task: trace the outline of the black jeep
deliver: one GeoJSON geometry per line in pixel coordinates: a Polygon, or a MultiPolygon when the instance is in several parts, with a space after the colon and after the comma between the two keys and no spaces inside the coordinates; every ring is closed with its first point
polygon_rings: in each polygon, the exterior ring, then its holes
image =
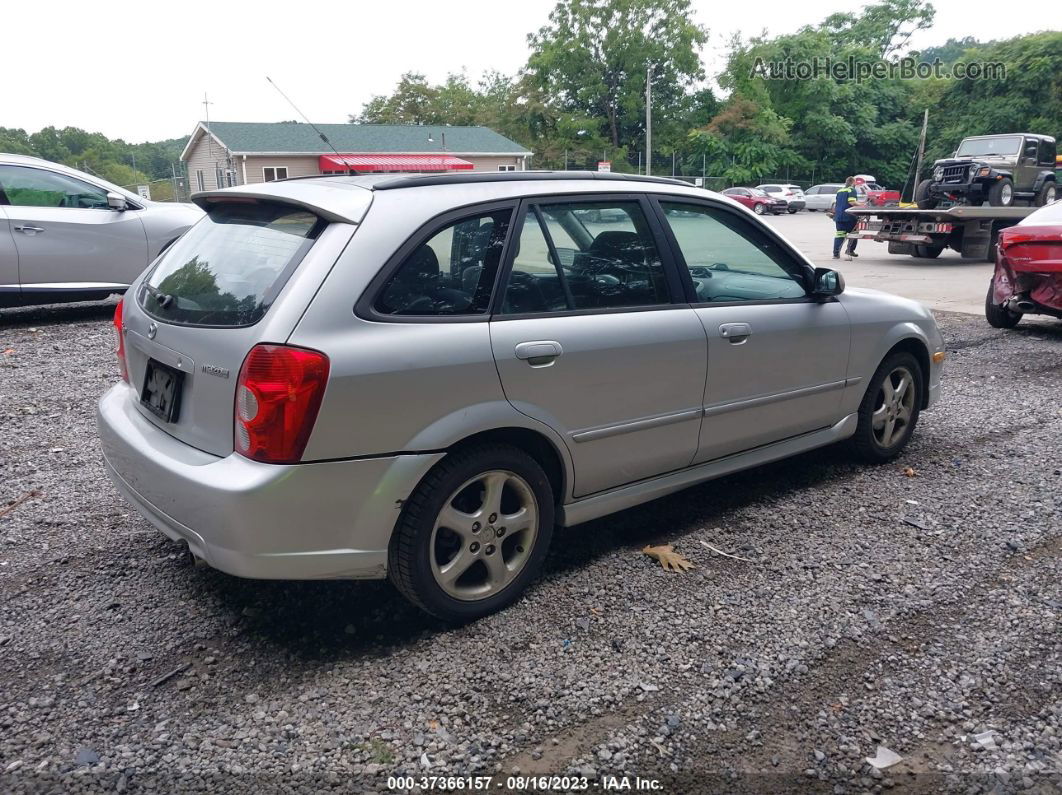
{"type": "Polygon", "coordinates": [[[952,158],[939,160],[934,163],[932,178],[921,181],[916,188],[914,197],[919,209],[931,209],[946,201],[957,204],[980,205],[986,201],[992,206],[1008,207],[1021,199],[1040,206],[1053,202],[1057,195],[1055,168],[1056,143],[1053,137],[1024,133],[968,137],[963,139],[952,158]]]}

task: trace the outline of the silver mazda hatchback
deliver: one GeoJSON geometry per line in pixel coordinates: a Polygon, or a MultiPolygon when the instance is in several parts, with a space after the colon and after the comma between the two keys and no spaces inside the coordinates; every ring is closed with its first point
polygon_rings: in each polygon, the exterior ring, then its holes
{"type": "Polygon", "coordinates": [[[107,467],[118,489],[154,525],[214,568],[246,578],[388,578],[417,606],[451,622],[472,619],[512,603],[539,571],[555,526],[573,526],[725,474],[844,440],[863,458],[881,463],[897,455],[938,393],[944,345],[930,312],[911,300],[845,287],[840,274],[814,265],[749,211],[718,195],[669,180],[604,174],[519,172],[424,176],[336,176],[287,180],[196,195],[207,215],[135,280],[115,314],[121,381],[99,401],[98,426],[107,467]]]}

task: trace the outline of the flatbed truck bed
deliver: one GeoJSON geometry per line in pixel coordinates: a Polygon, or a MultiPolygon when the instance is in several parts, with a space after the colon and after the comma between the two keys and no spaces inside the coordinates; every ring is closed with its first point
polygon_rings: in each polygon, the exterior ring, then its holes
{"type": "Polygon", "coordinates": [[[848,210],[859,219],[856,229],[848,237],[887,242],[889,253],[910,255],[921,258],[936,258],[945,248],[951,248],[965,258],[994,261],[997,238],[1000,230],[1016,224],[1038,208],[1032,207],[953,206],[941,209],[923,209],[891,207],[858,207],[848,210]]]}

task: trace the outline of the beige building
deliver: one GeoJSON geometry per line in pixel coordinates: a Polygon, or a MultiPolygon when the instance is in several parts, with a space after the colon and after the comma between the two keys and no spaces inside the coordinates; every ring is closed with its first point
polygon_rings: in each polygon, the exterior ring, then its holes
{"type": "Polygon", "coordinates": [[[415,125],[329,124],[316,125],[331,143],[331,149],[310,125],[296,122],[264,123],[223,122],[199,122],[180,158],[186,163],[190,187],[193,192],[293,177],[334,173],[366,173],[441,172],[471,170],[526,170],[531,153],[518,144],[488,128],[415,125]]]}

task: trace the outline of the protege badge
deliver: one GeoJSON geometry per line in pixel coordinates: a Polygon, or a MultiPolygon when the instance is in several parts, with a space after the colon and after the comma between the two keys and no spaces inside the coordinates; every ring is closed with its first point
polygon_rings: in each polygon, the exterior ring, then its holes
{"type": "Polygon", "coordinates": [[[207,364],[201,365],[201,370],[205,373],[218,377],[228,379],[230,376],[230,371],[227,369],[207,364]]]}

